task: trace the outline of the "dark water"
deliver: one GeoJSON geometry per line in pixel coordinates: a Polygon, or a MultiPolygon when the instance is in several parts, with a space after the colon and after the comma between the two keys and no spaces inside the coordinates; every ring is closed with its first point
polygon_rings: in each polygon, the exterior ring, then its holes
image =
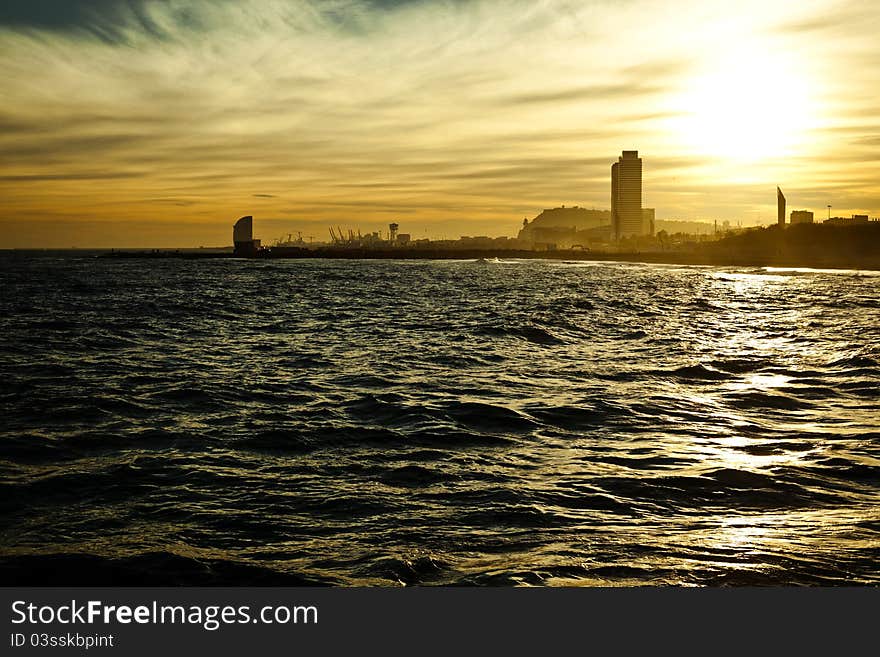
{"type": "Polygon", "coordinates": [[[142,583],[521,584],[571,585],[876,584],[880,581],[880,277],[869,272],[771,271],[608,263],[158,260],[107,261],[85,256],[2,256],[0,486],[0,577],[2,582],[142,583]]]}

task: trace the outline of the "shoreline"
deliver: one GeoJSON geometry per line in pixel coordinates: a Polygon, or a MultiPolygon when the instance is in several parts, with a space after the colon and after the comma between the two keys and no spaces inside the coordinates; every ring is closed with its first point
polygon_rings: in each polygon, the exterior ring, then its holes
{"type": "Polygon", "coordinates": [[[445,260],[522,259],[576,261],[617,262],[680,265],[745,267],[779,267],[856,270],[880,270],[880,257],[844,258],[830,254],[824,257],[795,257],[783,255],[752,257],[713,253],[687,252],[637,252],[615,253],[578,250],[563,250],[545,251],[498,249],[358,249],[335,248],[315,249],[277,247],[264,252],[246,256],[229,252],[202,252],[194,250],[110,251],[96,257],[110,259],[178,259],[233,258],[245,260],[307,259],[368,260],[445,260]]]}

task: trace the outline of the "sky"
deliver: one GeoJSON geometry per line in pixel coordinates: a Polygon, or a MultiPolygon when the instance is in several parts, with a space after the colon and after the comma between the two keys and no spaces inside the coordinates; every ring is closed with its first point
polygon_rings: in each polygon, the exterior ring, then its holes
{"type": "Polygon", "coordinates": [[[106,0],[3,0],[0,13],[0,247],[179,247],[228,245],[236,217],[254,215],[255,236],[268,243],[288,232],[326,241],[329,225],[372,232],[394,221],[414,237],[456,238],[462,235],[515,235],[524,218],[558,205],[609,208],[611,165],[625,148],[639,150],[643,163],[643,197],[659,219],[774,223],[777,184],[785,191],[790,209],[811,209],[818,215],[880,214],[880,3],[867,0],[665,0],[106,0]]]}

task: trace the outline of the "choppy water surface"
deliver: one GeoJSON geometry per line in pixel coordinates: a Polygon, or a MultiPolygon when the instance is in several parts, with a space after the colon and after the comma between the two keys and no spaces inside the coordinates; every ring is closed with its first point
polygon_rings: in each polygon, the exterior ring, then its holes
{"type": "Polygon", "coordinates": [[[86,257],[8,254],[2,257],[0,479],[0,579],[10,582],[444,584],[877,584],[880,579],[880,363],[880,278],[868,272],[827,272],[536,261],[488,262],[156,260],[109,261],[86,257]]]}

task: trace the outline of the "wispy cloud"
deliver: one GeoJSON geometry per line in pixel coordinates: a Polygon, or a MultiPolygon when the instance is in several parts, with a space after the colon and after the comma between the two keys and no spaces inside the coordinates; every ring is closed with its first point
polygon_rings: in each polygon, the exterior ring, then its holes
{"type": "Polygon", "coordinates": [[[646,94],[656,94],[664,89],[661,87],[643,86],[624,83],[615,84],[540,92],[493,99],[495,103],[503,106],[514,105],[543,104],[554,104],[612,98],[634,98],[646,94]]]}

